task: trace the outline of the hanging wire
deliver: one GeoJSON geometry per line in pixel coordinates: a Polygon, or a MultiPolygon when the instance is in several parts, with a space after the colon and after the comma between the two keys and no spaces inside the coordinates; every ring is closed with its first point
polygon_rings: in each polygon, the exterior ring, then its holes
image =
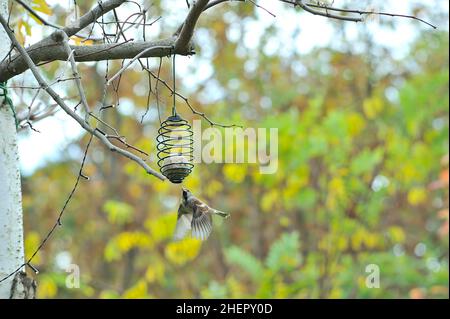
{"type": "Polygon", "coordinates": [[[62,208],[59,212],[59,214],[52,227],[47,233],[45,237],[41,242],[39,246],[35,249],[32,255],[22,264],[13,271],[4,277],[0,279],[0,283],[5,281],[19,272],[26,266],[32,269],[35,274],[39,274],[39,270],[34,266],[31,263],[35,257],[43,248],[48,241],[59,226],[62,226],[62,218],[70,201],[71,201],[79,185],[80,179],[90,179],[83,174],[83,169],[85,165],[89,148],[93,139],[93,135],[91,134],[88,142],[85,149],[83,157],[77,177],[74,185],[67,199],[66,199],[62,208]]]}
{"type": "Polygon", "coordinates": [[[172,112],[172,116],[176,116],[177,115],[176,110],[176,80],[175,65],[176,61],[175,59],[176,55],[174,51],[173,53],[172,68],[173,86],[173,103],[172,112]]]}
{"type": "Polygon", "coordinates": [[[14,117],[16,128],[17,130],[19,127],[19,123],[18,119],[16,115],[15,109],[11,98],[9,97],[7,87],[7,82],[0,82],[0,97],[3,97],[4,99],[4,103],[6,103],[10,108],[14,117]]]}
{"type": "Polygon", "coordinates": [[[176,107],[176,66],[175,53],[173,50],[172,63],[173,88],[172,90],[173,98],[172,115],[162,122],[158,131],[157,142],[157,149],[158,165],[162,174],[168,178],[173,183],[179,184],[192,172],[193,166],[193,133],[191,125],[185,120],[177,114],[176,107]]]}

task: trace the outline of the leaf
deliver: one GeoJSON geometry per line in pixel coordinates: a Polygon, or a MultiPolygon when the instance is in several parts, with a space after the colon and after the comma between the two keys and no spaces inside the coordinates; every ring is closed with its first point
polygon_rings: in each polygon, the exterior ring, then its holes
{"type": "Polygon", "coordinates": [[[47,15],[51,15],[52,13],[52,11],[48,4],[47,4],[45,0],[33,0],[31,5],[32,9],[36,11],[41,12],[47,15]]]}
{"type": "Polygon", "coordinates": [[[225,255],[228,262],[232,264],[236,265],[242,268],[253,280],[258,281],[263,275],[264,271],[263,266],[259,260],[251,254],[240,248],[236,246],[232,246],[225,251],[225,255]]]}
{"type": "Polygon", "coordinates": [[[103,211],[107,214],[109,222],[113,224],[122,225],[128,223],[132,221],[133,214],[134,208],[126,203],[112,200],[109,200],[104,203],[103,207],[103,211]]]}
{"type": "Polygon", "coordinates": [[[174,231],[176,223],[177,215],[176,213],[166,214],[161,216],[156,219],[150,218],[145,222],[145,226],[150,232],[151,237],[156,243],[168,239],[172,238],[174,231]]]}
{"type": "Polygon", "coordinates": [[[425,188],[415,187],[417,188],[414,188],[408,192],[408,201],[411,205],[416,206],[421,204],[425,202],[427,197],[427,193],[425,188]]]}
{"type": "MultiPolygon", "coordinates": [[[[32,231],[25,235],[25,245],[24,243],[25,249],[26,259],[29,259],[39,245],[40,243],[40,236],[37,232],[33,231],[32,231]]],[[[41,259],[39,254],[38,254],[34,257],[33,262],[36,264],[40,264],[41,259]]]]}
{"type": "Polygon", "coordinates": [[[293,232],[289,234],[283,234],[280,239],[273,243],[269,251],[269,253],[266,259],[266,263],[269,268],[270,269],[275,272],[284,269],[286,270],[296,268],[301,262],[299,236],[298,232],[293,232]]]}
{"type": "Polygon", "coordinates": [[[388,233],[391,238],[393,242],[398,243],[402,243],[406,240],[405,239],[406,236],[404,231],[401,227],[397,226],[393,226],[388,229],[388,233]]]}
{"type": "Polygon", "coordinates": [[[363,117],[359,114],[355,112],[354,112],[349,115],[348,114],[347,121],[349,135],[353,137],[359,135],[364,129],[366,125],[366,123],[363,117]]]}
{"type": "Polygon", "coordinates": [[[379,148],[375,150],[366,149],[359,153],[353,160],[351,164],[351,170],[353,174],[360,175],[372,171],[376,165],[380,163],[383,157],[383,149],[379,148]]]}
{"type": "Polygon", "coordinates": [[[128,299],[134,299],[145,298],[147,295],[147,283],[143,280],[139,280],[135,285],[124,292],[123,297],[123,298],[128,299]]]}
{"type": "Polygon", "coordinates": [[[52,278],[52,277],[48,275],[43,275],[45,276],[40,277],[39,284],[37,287],[37,296],[40,298],[50,298],[55,297],[58,292],[58,288],[55,282],[52,278]]]}
{"type": "Polygon", "coordinates": [[[377,97],[373,97],[364,101],[363,105],[363,109],[365,114],[369,119],[373,119],[382,111],[384,107],[384,103],[381,99],[377,97]]]}
{"type": "Polygon", "coordinates": [[[172,242],[168,244],[165,248],[165,255],[168,260],[172,263],[176,265],[183,265],[197,257],[200,251],[201,245],[201,241],[194,238],[186,238],[182,240],[177,242],[172,242]]]}
{"type": "Polygon", "coordinates": [[[245,165],[239,164],[225,164],[223,168],[223,172],[226,178],[230,181],[236,183],[241,183],[244,179],[246,177],[246,173],[247,171],[245,165]]]}

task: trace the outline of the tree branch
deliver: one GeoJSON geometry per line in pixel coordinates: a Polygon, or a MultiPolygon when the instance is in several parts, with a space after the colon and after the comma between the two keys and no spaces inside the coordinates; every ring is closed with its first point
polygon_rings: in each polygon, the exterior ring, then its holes
{"type": "MultiPolygon", "coordinates": [[[[41,75],[39,70],[27,52],[18,41],[9,27],[5,19],[0,14],[0,21],[12,43],[17,49],[24,59],[39,85],[43,88],[64,111],[70,116],[77,121],[82,128],[99,139],[105,146],[113,152],[116,152],[134,161],[146,170],[146,172],[162,180],[165,180],[164,176],[154,170],[141,158],[130,152],[118,147],[111,143],[105,135],[98,130],[90,126],[84,119],[74,112],[54,90],[48,84],[41,75]]],[[[61,31],[56,31],[60,34],[55,38],[61,39],[61,31]]]]}
{"type": "MultiPolygon", "coordinates": [[[[74,52],[73,56],[76,62],[97,61],[120,59],[132,59],[141,52],[146,51],[139,57],[143,58],[156,57],[162,57],[167,56],[173,53],[173,48],[175,44],[175,38],[167,38],[169,39],[141,42],[129,42],[102,44],[87,46],[79,46],[71,45],[70,47],[74,52]]],[[[64,47],[61,43],[53,42],[52,44],[42,47],[36,47],[28,49],[27,52],[35,64],[48,61],[65,61],[67,58],[67,53],[64,47]]],[[[7,59],[0,65],[0,81],[6,81],[11,78],[22,73],[29,68],[22,55],[16,54],[11,60],[7,59]]],[[[177,54],[184,55],[193,55],[194,51],[177,51],[177,54]]]]}
{"type": "MultiPolygon", "coordinates": [[[[152,49],[152,47],[151,47],[142,51],[135,56],[125,65],[114,75],[110,78],[106,84],[107,85],[109,85],[119,76],[128,68],[138,59],[144,56],[148,51],[152,49]]],[[[171,46],[162,46],[160,47],[153,47],[156,49],[160,49],[164,50],[164,49],[173,51],[173,47],[171,46]]]]}
{"type": "MultiPolygon", "coordinates": [[[[219,4],[232,1],[245,2],[245,0],[197,0],[190,8],[189,13],[172,38],[153,41],[136,42],[131,40],[121,43],[112,43],[87,46],[70,46],[74,53],[74,58],[76,62],[122,59],[131,59],[143,52],[141,58],[162,57],[175,53],[181,55],[189,55],[194,54],[193,49],[190,45],[196,24],[202,12],[219,4]]],[[[364,21],[364,16],[373,15],[380,15],[413,19],[417,20],[434,28],[435,26],[419,18],[412,16],[382,12],[363,11],[337,8],[320,4],[309,3],[302,0],[278,0],[284,3],[300,7],[309,13],[339,20],[359,22],[364,21]]],[[[66,59],[67,53],[62,44],[55,41],[55,36],[59,30],[56,30],[53,34],[29,47],[27,51],[34,63],[47,62],[66,59]]],[[[103,2],[84,15],[73,24],[62,29],[69,37],[96,21],[99,17],[121,5],[127,0],[109,0],[103,2]]],[[[5,81],[27,70],[28,66],[21,54],[17,54],[9,59],[5,59],[0,65],[0,81],[5,81]]]]}
{"type": "Polygon", "coordinates": [[[204,10],[209,1],[210,0],[198,0],[192,5],[190,10],[183,24],[176,33],[178,35],[177,40],[175,46],[175,52],[178,53],[178,51],[189,51],[188,47],[193,35],[195,26],[198,19],[201,14],[204,10]]]}
{"type": "Polygon", "coordinates": [[[305,3],[301,0],[295,0],[295,1],[294,5],[298,5],[304,10],[314,15],[324,16],[325,17],[339,20],[356,22],[360,22],[364,21],[362,17],[358,17],[346,16],[338,15],[331,13],[329,13],[326,9],[328,8],[325,6],[322,8],[326,10],[324,11],[318,10],[312,7],[305,3]]]}
{"type": "Polygon", "coordinates": [[[46,26],[49,26],[58,29],[62,28],[58,26],[47,21],[39,15],[36,11],[31,8],[28,4],[21,0],[14,0],[18,3],[27,11],[43,24],[46,26]]]}
{"type": "Polygon", "coordinates": [[[81,100],[81,102],[85,110],[86,114],[86,120],[88,117],[89,112],[90,114],[90,110],[82,84],[81,79],[79,75],[74,57],[74,52],[71,48],[69,44],[69,39],[66,34],[62,31],[61,30],[61,35],[63,38],[63,43],[69,60],[70,60],[72,72],[73,77],[74,77],[81,100]]]}
{"type": "Polygon", "coordinates": [[[70,25],[65,27],[64,27],[63,31],[70,37],[74,35],[97,20],[98,18],[112,10],[118,7],[127,0],[108,0],[106,1],[99,1],[99,5],[95,7],[70,25]]]}
{"type": "MultiPolygon", "coordinates": [[[[70,37],[74,35],[97,20],[99,17],[116,8],[127,0],[108,0],[102,2],[70,25],[63,28],[62,30],[70,37]]],[[[26,50],[34,62],[38,64],[38,61],[48,61],[59,60],[57,59],[52,59],[52,51],[54,50],[61,54],[65,54],[65,50],[61,44],[56,44],[54,39],[55,35],[59,30],[56,30],[53,34],[32,45],[26,50]],[[47,56],[46,56],[42,53],[47,53],[47,56]]],[[[5,81],[16,75],[20,74],[28,69],[24,60],[20,53],[10,59],[15,62],[11,63],[5,59],[0,65],[0,81],[5,81]]]]}

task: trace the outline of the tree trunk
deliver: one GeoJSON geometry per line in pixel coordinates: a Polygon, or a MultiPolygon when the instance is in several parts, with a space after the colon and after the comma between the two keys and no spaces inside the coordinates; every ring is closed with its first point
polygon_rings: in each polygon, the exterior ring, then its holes
{"type": "MultiPolygon", "coordinates": [[[[23,227],[21,195],[21,184],[19,166],[19,160],[17,140],[17,133],[14,116],[10,108],[0,100],[0,280],[20,267],[24,262],[23,227]]],[[[8,54],[10,47],[10,41],[3,28],[0,28],[0,61],[8,54]]],[[[15,275],[0,283],[0,298],[9,298],[12,294],[11,289],[15,275]]],[[[0,14],[7,19],[8,16],[8,0],[0,0],[0,14]]]]}

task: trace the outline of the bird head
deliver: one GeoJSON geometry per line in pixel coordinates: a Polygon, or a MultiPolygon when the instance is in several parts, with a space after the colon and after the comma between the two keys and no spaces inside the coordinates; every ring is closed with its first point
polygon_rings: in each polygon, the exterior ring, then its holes
{"type": "Polygon", "coordinates": [[[183,187],[182,188],[182,192],[183,200],[186,201],[187,201],[190,196],[192,195],[190,191],[187,189],[183,187]]]}

